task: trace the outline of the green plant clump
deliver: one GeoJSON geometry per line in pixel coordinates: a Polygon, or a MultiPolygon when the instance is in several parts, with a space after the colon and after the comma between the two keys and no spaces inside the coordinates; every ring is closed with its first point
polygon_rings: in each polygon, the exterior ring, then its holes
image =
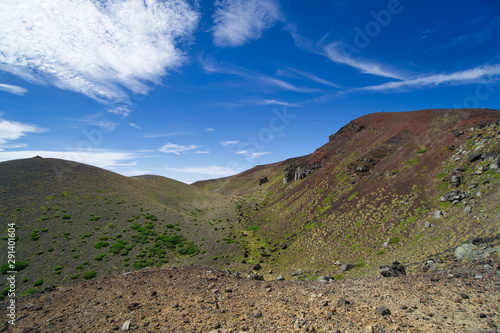
{"type": "Polygon", "coordinates": [[[93,270],[89,270],[91,271],[88,271],[83,274],[83,278],[87,280],[95,278],[97,275],[95,271],[93,270]]]}

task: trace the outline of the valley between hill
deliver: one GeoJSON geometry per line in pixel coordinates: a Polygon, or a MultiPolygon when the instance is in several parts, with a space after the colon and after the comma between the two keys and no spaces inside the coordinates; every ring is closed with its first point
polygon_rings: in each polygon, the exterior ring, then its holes
{"type": "MultiPolygon", "coordinates": [[[[215,329],[238,331],[326,331],[338,329],[346,332],[429,331],[489,332],[498,324],[498,240],[500,236],[500,112],[496,110],[456,109],[371,114],[352,121],[330,137],[327,143],[309,155],[253,168],[238,175],[188,185],[159,176],[126,177],[84,164],[38,157],[0,163],[0,214],[6,236],[8,224],[16,224],[17,267],[17,296],[21,296],[18,332],[90,331],[120,330],[124,321],[131,320],[131,331],[203,332],[215,329]],[[403,264],[410,276],[388,279],[378,279],[380,265],[390,264],[395,259],[403,264]],[[388,307],[395,316],[373,315],[378,305],[388,307]],[[463,255],[454,251],[461,246],[463,255]]],[[[7,253],[8,237],[2,236],[0,253],[7,253]]],[[[6,281],[2,281],[2,299],[10,291],[6,281]]],[[[1,273],[10,270],[5,262],[1,273]]]]}

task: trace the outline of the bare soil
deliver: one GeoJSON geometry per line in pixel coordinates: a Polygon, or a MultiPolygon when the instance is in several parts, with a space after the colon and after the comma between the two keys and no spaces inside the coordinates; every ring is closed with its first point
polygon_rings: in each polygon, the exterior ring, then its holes
{"type": "MultiPolygon", "coordinates": [[[[19,299],[16,326],[4,324],[0,331],[23,332],[104,332],[122,331],[125,322],[130,321],[128,330],[135,332],[495,332],[499,324],[500,280],[499,259],[495,258],[468,263],[452,262],[446,269],[435,273],[389,278],[372,278],[336,281],[327,283],[299,281],[258,281],[235,276],[232,272],[201,267],[146,269],[129,273],[107,276],[70,287],[53,290],[19,299]]],[[[6,305],[2,303],[1,318],[6,322],[6,305]]]]}

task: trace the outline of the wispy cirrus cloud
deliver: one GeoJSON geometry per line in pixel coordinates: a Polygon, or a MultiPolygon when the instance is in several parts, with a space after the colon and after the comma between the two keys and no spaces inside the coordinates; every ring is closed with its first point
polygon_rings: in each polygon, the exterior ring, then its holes
{"type": "Polygon", "coordinates": [[[500,64],[493,65],[486,65],[470,69],[447,74],[430,74],[415,78],[399,81],[388,82],[383,84],[364,87],[353,89],[350,91],[362,91],[385,92],[389,92],[411,90],[419,89],[427,87],[433,87],[443,85],[459,85],[475,83],[486,81],[490,83],[500,81],[500,64]]]}
{"type": "Polygon", "coordinates": [[[286,70],[278,70],[277,74],[279,75],[286,76],[290,76],[294,74],[296,74],[294,76],[298,75],[310,81],[325,85],[331,87],[341,89],[339,88],[343,88],[341,86],[328,80],[319,77],[312,73],[294,68],[289,67],[288,66],[286,70]]]}
{"type": "Polygon", "coordinates": [[[10,141],[16,140],[22,138],[29,133],[40,133],[48,131],[35,125],[28,124],[2,119],[0,117],[0,147],[5,148],[16,148],[20,147],[19,145],[9,146],[5,145],[10,141]]]}
{"type": "Polygon", "coordinates": [[[130,127],[140,130],[142,130],[142,128],[138,125],[134,123],[130,122],[129,125],[130,127]]]}
{"type": "Polygon", "coordinates": [[[280,17],[280,13],[279,2],[275,0],[216,0],[217,9],[213,17],[214,21],[213,36],[214,44],[221,47],[234,47],[244,45],[250,41],[259,39],[265,30],[271,28],[280,17]]]}
{"type": "Polygon", "coordinates": [[[171,153],[177,155],[185,154],[186,153],[203,154],[207,154],[210,152],[207,150],[199,150],[200,146],[194,145],[184,145],[176,144],[169,142],[161,147],[160,147],[159,151],[165,153],[171,153]]]}
{"type": "Polygon", "coordinates": [[[271,154],[271,152],[259,152],[244,150],[238,150],[240,151],[236,151],[235,154],[242,155],[246,157],[247,157],[248,160],[259,158],[266,155],[271,154]]]}
{"type": "Polygon", "coordinates": [[[22,87],[14,85],[4,84],[0,83],[0,91],[4,91],[12,94],[21,95],[25,95],[28,91],[28,90],[22,87]]]}
{"type": "Polygon", "coordinates": [[[179,47],[182,42],[190,39],[199,19],[199,13],[193,10],[187,0],[166,1],[152,0],[105,0],[101,1],[55,0],[48,2],[40,0],[30,1],[29,5],[23,2],[9,0],[0,2],[0,69],[34,82],[80,93],[108,105],[111,112],[126,116],[130,111],[130,94],[146,94],[151,88],[151,84],[160,84],[162,78],[171,69],[181,66],[185,61],[185,56],[179,47]]]}
{"type": "Polygon", "coordinates": [[[220,142],[220,145],[224,146],[222,147],[235,146],[240,144],[240,141],[234,140],[228,140],[230,141],[226,141],[220,142]]]}
{"type": "MultiPolygon", "coordinates": [[[[342,41],[338,41],[326,43],[325,40],[328,40],[329,34],[326,35],[318,41],[315,42],[300,35],[295,24],[287,24],[284,28],[292,37],[297,47],[309,52],[326,57],[333,62],[352,67],[358,70],[362,73],[367,74],[396,79],[401,79],[402,75],[396,71],[387,68],[384,65],[372,60],[356,58],[346,52],[342,41]]],[[[333,86],[339,88],[341,87],[335,86],[333,86]]]]}
{"type": "Polygon", "coordinates": [[[361,73],[374,75],[389,78],[398,79],[402,79],[401,74],[389,69],[385,68],[383,65],[373,61],[365,60],[358,59],[353,57],[342,50],[342,42],[339,41],[331,43],[322,46],[324,53],[331,61],[358,69],[361,73]]]}
{"type": "Polygon", "coordinates": [[[206,59],[200,59],[200,63],[203,69],[209,73],[216,73],[232,75],[240,77],[258,84],[272,87],[288,91],[302,93],[310,93],[320,92],[324,91],[320,89],[298,86],[297,86],[286,81],[254,71],[243,68],[230,65],[222,65],[206,59]]]}

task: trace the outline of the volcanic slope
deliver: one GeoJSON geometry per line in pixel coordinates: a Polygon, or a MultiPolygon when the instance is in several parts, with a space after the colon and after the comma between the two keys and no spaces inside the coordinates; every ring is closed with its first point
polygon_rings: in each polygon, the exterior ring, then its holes
{"type": "MultiPolygon", "coordinates": [[[[4,234],[0,243],[0,253],[7,253],[7,227],[9,223],[16,223],[16,248],[17,270],[20,270],[18,288],[20,292],[35,292],[50,286],[67,285],[97,276],[166,264],[172,265],[215,264],[231,260],[231,255],[238,247],[229,234],[230,224],[235,215],[235,204],[227,201],[222,195],[159,176],[126,177],[95,167],[68,161],[36,157],[28,159],[4,162],[0,163],[0,213],[4,234]]],[[[2,272],[8,271],[4,255],[2,272]]]]}
{"type": "Polygon", "coordinates": [[[499,236],[500,207],[499,202],[500,112],[496,110],[472,109],[449,109],[393,113],[369,114],[351,122],[329,138],[329,142],[309,155],[269,165],[259,166],[235,176],[195,183],[197,187],[209,189],[227,195],[238,195],[239,223],[233,233],[238,236],[246,251],[240,259],[239,269],[249,271],[257,267],[267,280],[282,274],[287,278],[314,279],[320,275],[338,278],[376,275],[379,264],[388,263],[395,259],[401,261],[410,273],[419,272],[422,262],[430,258],[438,260],[443,266],[453,258],[450,252],[458,246],[475,238],[499,236]]]}

